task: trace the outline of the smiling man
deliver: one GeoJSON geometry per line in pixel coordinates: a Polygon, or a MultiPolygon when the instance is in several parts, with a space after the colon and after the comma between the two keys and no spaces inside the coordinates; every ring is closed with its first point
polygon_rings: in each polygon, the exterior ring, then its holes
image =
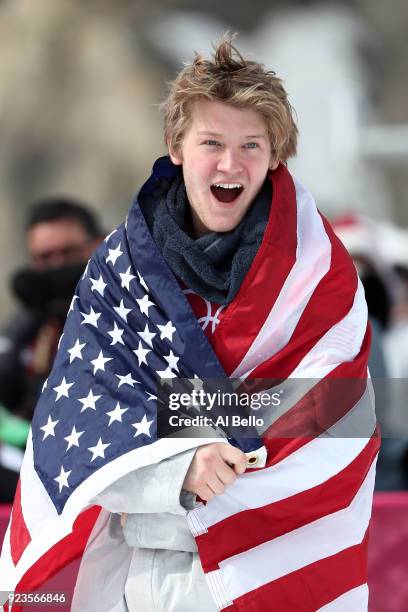
{"type": "MultiPolygon", "coordinates": [[[[168,155],[155,163],[152,175],[140,191],[125,223],[112,233],[91,260],[76,292],[54,368],[37,408],[29,450],[36,463],[37,500],[15,515],[19,518],[39,504],[45,510],[25,519],[25,541],[15,553],[12,544],[22,530],[17,517],[6,544],[0,589],[14,588],[32,559],[63,543],[67,559],[83,554],[72,609],[120,612],[212,612],[223,609],[246,612],[367,609],[367,541],[378,440],[367,380],[367,363],[370,340],[364,294],[351,260],[314,204],[311,194],[286,170],[287,159],[296,153],[297,130],[288,98],[280,79],[257,62],[245,60],[227,38],[219,44],[211,60],[198,55],[171,83],[169,95],[163,106],[168,155]],[[257,414],[257,431],[205,429],[206,438],[191,434],[167,438],[160,435],[160,388],[173,389],[180,377],[196,390],[213,378],[226,382],[231,377],[280,401],[257,414]],[[299,378],[294,394],[285,386],[299,378]],[[340,392],[331,379],[346,381],[340,392]]],[[[215,416],[192,401],[188,414],[215,416]]],[[[22,475],[22,492],[33,476],[22,475]]]]}
{"type": "Polygon", "coordinates": [[[178,146],[169,140],[170,157],[174,165],[182,165],[184,182],[191,208],[193,226],[195,235],[199,237],[211,231],[218,232],[227,232],[233,230],[238,225],[250,208],[264,183],[268,170],[274,170],[278,165],[268,134],[266,123],[259,113],[248,108],[237,108],[218,101],[199,99],[192,104],[191,113],[191,123],[186,131],[182,144],[178,146]]]}

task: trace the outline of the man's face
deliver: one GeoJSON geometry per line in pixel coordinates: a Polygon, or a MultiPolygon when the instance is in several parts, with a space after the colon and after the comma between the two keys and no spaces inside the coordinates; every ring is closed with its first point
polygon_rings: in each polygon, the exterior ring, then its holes
{"type": "Polygon", "coordinates": [[[200,236],[210,231],[225,232],[234,229],[242,219],[253,202],[263,184],[269,168],[275,169],[279,163],[271,159],[271,148],[264,120],[257,112],[249,109],[239,109],[221,102],[200,100],[195,102],[192,111],[192,121],[184,137],[180,150],[175,151],[170,148],[170,156],[174,164],[182,165],[187,194],[192,210],[193,224],[196,235],[200,236]]]}
{"type": "Polygon", "coordinates": [[[59,219],[61,220],[39,222],[27,231],[27,244],[30,257],[30,264],[32,268],[39,271],[66,266],[85,263],[91,255],[97,244],[98,241],[92,240],[80,223],[72,219],[59,219]]]}

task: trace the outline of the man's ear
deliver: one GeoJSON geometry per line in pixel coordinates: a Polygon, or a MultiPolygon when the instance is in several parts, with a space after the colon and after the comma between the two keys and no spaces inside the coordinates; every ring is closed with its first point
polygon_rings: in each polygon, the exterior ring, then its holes
{"type": "Polygon", "coordinates": [[[169,154],[171,160],[174,165],[182,165],[182,161],[181,148],[176,148],[168,141],[167,143],[169,154]]]}
{"type": "Polygon", "coordinates": [[[273,171],[274,169],[275,171],[279,164],[279,159],[272,159],[269,165],[269,169],[273,171]]]}

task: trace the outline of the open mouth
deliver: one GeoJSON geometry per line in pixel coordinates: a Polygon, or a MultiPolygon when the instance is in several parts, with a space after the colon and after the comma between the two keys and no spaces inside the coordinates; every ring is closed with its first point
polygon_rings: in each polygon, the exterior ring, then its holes
{"type": "Polygon", "coordinates": [[[211,185],[211,191],[215,198],[219,201],[225,203],[231,203],[237,199],[243,190],[243,186],[238,183],[229,183],[231,184],[223,183],[219,183],[211,185]]]}

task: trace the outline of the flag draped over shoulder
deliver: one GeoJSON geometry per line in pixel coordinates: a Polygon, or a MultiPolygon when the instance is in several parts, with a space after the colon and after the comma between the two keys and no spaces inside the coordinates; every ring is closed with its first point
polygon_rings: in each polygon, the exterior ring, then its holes
{"type": "MultiPolygon", "coordinates": [[[[366,553],[376,455],[378,445],[367,379],[369,332],[363,291],[347,253],[317,210],[309,193],[281,166],[271,174],[273,193],[270,218],[261,247],[235,299],[227,308],[210,346],[178,283],[154,243],[136,199],[126,223],[110,234],[90,261],[73,298],[54,367],[44,387],[34,418],[9,527],[5,538],[0,565],[0,590],[33,590],[58,567],[81,555],[100,511],[89,501],[114,481],[133,470],[210,440],[157,438],[157,380],[176,377],[205,379],[232,376],[242,380],[275,379],[299,382],[274,413],[266,418],[261,437],[269,453],[266,467],[242,475],[225,493],[187,515],[212,595],[219,608],[260,611],[274,606],[277,610],[340,610],[342,605],[363,606],[367,598],[366,553]],[[328,381],[352,380],[340,397],[328,381]],[[364,422],[364,433],[356,435],[354,425],[364,422]]],[[[173,167],[160,159],[142,191],[151,192],[158,177],[172,175],[173,167]]]]}
{"type": "Polygon", "coordinates": [[[282,401],[274,411],[260,410],[257,415],[266,417],[262,435],[269,454],[267,465],[262,469],[245,473],[219,497],[188,514],[188,521],[195,537],[208,584],[219,609],[256,612],[270,609],[309,612],[320,610],[340,611],[353,609],[366,610],[368,603],[367,570],[367,538],[379,441],[374,412],[372,388],[367,376],[370,335],[363,289],[350,258],[324,218],[318,213],[310,193],[281,166],[272,176],[274,192],[271,217],[260,249],[233,305],[232,312],[221,321],[214,335],[213,346],[229,376],[255,381],[254,388],[265,388],[266,379],[277,379],[282,401]]]}

